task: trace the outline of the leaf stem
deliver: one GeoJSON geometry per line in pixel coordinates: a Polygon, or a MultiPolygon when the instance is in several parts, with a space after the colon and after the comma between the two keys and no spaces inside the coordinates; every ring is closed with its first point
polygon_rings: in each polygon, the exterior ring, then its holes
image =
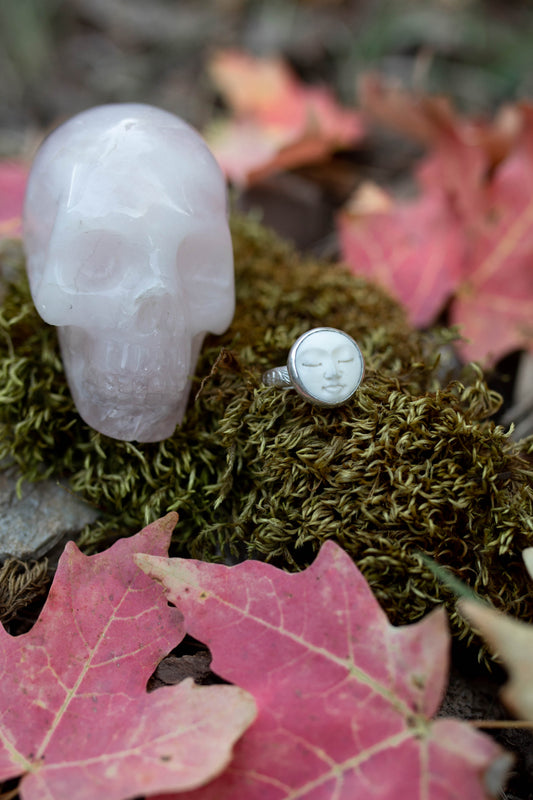
{"type": "Polygon", "coordinates": [[[499,728],[503,729],[510,728],[518,728],[525,729],[529,728],[533,730],[533,721],[523,720],[466,720],[467,723],[476,728],[490,728],[495,729],[499,728]]]}
{"type": "Polygon", "coordinates": [[[0,793],[0,800],[13,800],[13,798],[17,797],[19,793],[19,788],[17,785],[17,787],[9,791],[0,793]]]}

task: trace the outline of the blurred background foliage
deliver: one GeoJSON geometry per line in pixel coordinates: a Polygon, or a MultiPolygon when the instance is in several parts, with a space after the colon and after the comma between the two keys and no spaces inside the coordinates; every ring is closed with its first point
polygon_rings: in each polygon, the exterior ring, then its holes
{"type": "Polygon", "coordinates": [[[24,153],[29,136],[82,109],[102,102],[144,101],[170,109],[201,128],[211,119],[217,100],[204,68],[211,53],[221,47],[237,47],[258,55],[283,55],[303,79],[331,85],[345,104],[355,104],[358,74],[373,68],[412,87],[451,95],[459,106],[471,113],[488,113],[503,102],[533,94],[533,4],[529,2],[483,2],[475,0],[251,0],[1,0],[0,11],[0,156],[24,153]]]}

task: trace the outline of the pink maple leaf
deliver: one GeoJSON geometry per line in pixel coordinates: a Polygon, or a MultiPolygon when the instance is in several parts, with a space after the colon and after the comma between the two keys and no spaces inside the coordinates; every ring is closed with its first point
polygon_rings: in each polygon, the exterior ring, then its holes
{"type": "Polygon", "coordinates": [[[438,609],[416,624],[399,628],[391,626],[359,570],[337,544],[327,541],[312,566],[300,573],[290,574],[263,563],[251,561],[232,567],[139,555],[136,563],[164,586],[168,599],[182,611],[188,632],[210,646],[213,657],[212,668],[219,675],[253,693],[258,706],[258,718],[236,746],[234,759],[225,772],[206,787],[179,796],[184,800],[330,800],[379,799],[482,800],[490,795],[483,782],[509,760],[492,740],[465,723],[450,719],[431,719],[438,709],[447,679],[449,638],[444,610],[438,609]]]}
{"type": "Polygon", "coordinates": [[[230,758],[232,745],[255,716],[253,700],[237,687],[221,686],[199,687],[191,680],[147,694],[146,683],[161,658],[181,640],[184,631],[181,613],[167,605],[160,588],[135,566],[132,555],[140,550],[154,554],[165,554],[177,514],[171,514],[128,539],[120,540],[106,552],[90,557],[83,556],[72,542],[67,545],[43,611],[30,632],[14,638],[0,628],[0,650],[3,669],[0,690],[0,780],[24,775],[20,787],[21,800],[95,800],[102,797],[112,800],[161,791],[178,790],[201,785],[222,770],[230,758]]]}
{"type": "Polygon", "coordinates": [[[28,173],[28,169],[25,164],[12,161],[2,161],[0,165],[0,239],[20,237],[22,225],[22,209],[28,173]]]}
{"type": "Polygon", "coordinates": [[[434,322],[463,280],[464,259],[466,251],[465,223],[481,211],[483,182],[488,163],[484,141],[477,128],[458,117],[446,98],[418,97],[398,88],[385,86],[374,74],[361,78],[359,86],[362,107],[375,119],[425,144],[431,150],[416,170],[421,192],[415,200],[398,201],[375,187],[362,186],[336,218],[343,257],[354,272],[377,282],[404,305],[411,322],[418,327],[425,327],[434,322]]]}
{"type": "Polygon", "coordinates": [[[213,57],[210,66],[211,76],[233,114],[234,118],[219,121],[207,131],[208,142],[222,167],[230,179],[239,184],[250,184],[273,172],[324,159],[336,150],[351,146],[363,136],[363,126],[358,112],[341,108],[328,89],[321,87],[309,87],[301,83],[281,58],[259,59],[238,51],[221,51],[213,57]]]}
{"type": "Polygon", "coordinates": [[[466,232],[468,247],[463,268],[463,278],[451,308],[451,322],[459,326],[466,340],[458,345],[463,359],[483,361],[490,364],[515,349],[533,349],[533,194],[531,190],[533,183],[533,107],[523,106],[524,128],[519,142],[502,163],[497,166],[485,191],[483,213],[473,220],[466,232]]]}
{"type": "Polygon", "coordinates": [[[413,325],[423,328],[433,322],[461,281],[461,266],[465,248],[463,233],[457,217],[449,206],[443,192],[436,190],[426,192],[414,201],[397,204],[391,196],[372,183],[364,183],[336,219],[343,256],[356,272],[379,284],[403,304],[413,325]]]}
{"type": "Polygon", "coordinates": [[[533,108],[524,104],[503,110],[491,124],[460,118],[448,103],[439,98],[417,97],[398,89],[387,88],[372,75],[361,82],[362,105],[375,117],[424,143],[431,149],[418,169],[420,195],[415,201],[397,202],[392,199],[370,203],[364,198],[380,196],[377,190],[360,189],[337,219],[343,257],[353,270],[381,284],[404,305],[413,324],[422,327],[431,324],[450,301],[450,321],[458,326],[465,340],[456,345],[464,360],[477,360],[490,365],[515,348],[533,348],[533,205],[528,187],[533,179],[533,108]]]}

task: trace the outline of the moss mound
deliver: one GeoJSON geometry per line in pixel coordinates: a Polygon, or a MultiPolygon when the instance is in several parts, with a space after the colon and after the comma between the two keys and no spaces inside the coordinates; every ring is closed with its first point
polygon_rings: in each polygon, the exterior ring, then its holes
{"type": "MultiPolygon", "coordinates": [[[[9,284],[0,318],[0,456],[12,456],[28,479],[60,474],[70,476],[72,489],[105,512],[100,522],[83,532],[79,544],[87,553],[104,547],[120,535],[134,531],[169,510],[178,510],[181,518],[174,536],[173,552],[205,559],[260,557],[292,570],[307,566],[324,540],[332,537],[349,552],[364,573],[393,623],[416,621],[436,603],[452,599],[447,590],[437,584],[418,554],[427,553],[501,608],[531,619],[533,598],[521,560],[522,549],[533,544],[533,494],[531,488],[531,442],[513,443],[504,430],[488,420],[499,405],[499,397],[489,390],[480,372],[472,368],[462,382],[443,383],[438,371],[439,341],[410,330],[399,306],[374,287],[337,266],[300,258],[285,244],[252,221],[239,219],[233,225],[238,301],[234,324],[224,336],[206,340],[185,422],[168,441],[151,445],[118,442],[91,431],[77,416],[64,380],[54,331],[36,316],[24,278],[9,284]],[[291,344],[306,330],[321,324],[344,329],[358,341],[366,360],[366,378],[353,399],[344,408],[320,409],[307,404],[296,393],[262,386],[261,373],[269,367],[285,363],[291,344]]],[[[3,250],[2,269],[16,273],[21,250],[3,250]]],[[[450,603],[456,629],[465,631],[450,603]]]]}

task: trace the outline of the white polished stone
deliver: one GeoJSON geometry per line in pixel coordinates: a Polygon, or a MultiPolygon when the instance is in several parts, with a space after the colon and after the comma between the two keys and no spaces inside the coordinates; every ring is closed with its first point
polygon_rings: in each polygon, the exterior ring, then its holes
{"type": "Polygon", "coordinates": [[[37,310],[45,321],[58,327],[63,363],[75,404],[82,418],[96,430],[118,439],[146,442],[166,439],[183,419],[198,354],[206,331],[220,335],[229,326],[234,312],[233,254],[227,216],[225,179],[201,137],[186,123],[168,112],[142,104],[115,104],[86,110],[61,126],[44,141],[35,158],[30,175],[24,210],[24,240],[31,291],[37,310]]]}

